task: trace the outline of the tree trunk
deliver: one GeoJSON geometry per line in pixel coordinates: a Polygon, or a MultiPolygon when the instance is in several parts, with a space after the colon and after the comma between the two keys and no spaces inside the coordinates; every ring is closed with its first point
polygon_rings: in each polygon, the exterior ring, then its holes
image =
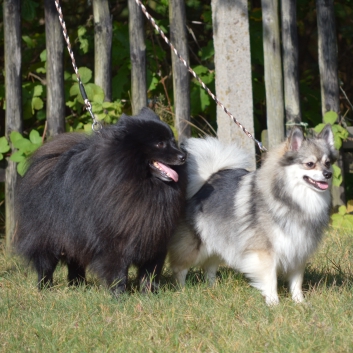
{"type": "MultiPolygon", "coordinates": [[[[317,10],[318,36],[318,49],[320,76],[322,108],[322,115],[329,111],[335,111],[340,117],[339,96],[339,84],[337,62],[337,44],[335,22],[333,0],[316,0],[317,10]]],[[[333,205],[335,206],[345,204],[345,194],[344,179],[342,183],[339,187],[333,187],[332,193],[333,195],[333,205]]],[[[336,162],[341,169],[343,177],[344,169],[342,151],[341,149],[339,160],[336,162]]]]}
{"type": "MultiPolygon", "coordinates": [[[[179,60],[172,51],[173,84],[174,100],[175,126],[178,132],[178,138],[179,142],[184,142],[182,141],[191,136],[191,130],[188,122],[190,119],[190,76],[188,71],[184,64],[179,60]]],[[[189,58],[187,42],[186,24],[185,5],[183,0],[169,0],[170,37],[171,41],[175,47],[183,58],[189,65],[189,58]]]]}
{"type": "MultiPolygon", "coordinates": [[[[21,0],[4,0],[3,7],[4,34],[5,40],[4,46],[5,56],[5,76],[6,98],[6,135],[8,139],[11,132],[16,131],[22,132],[22,108],[21,85],[21,19],[20,12],[21,0]]],[[[12,240],[14,236],[16,227],[16,222],[14,210],[14,197],[15,187],[18,177],[16,167],[16,163],[8,160],[8,165],[6,171],[5,193],[6,231],[6,246],[8,250],[11,248],[12,240]]]]}
{"type": "Polygon", "coordinates": [[[106,101],[111,101],[112,88],[111,79],[111,61],[112,39],[112,22],[110,13],[108,0],[93,0],[93,12],[95,29],[94,40],[95,49],[94,60],[94,82],[103,89],[106,101]]]}
{"type": "Polygon", "coordinates": [[[45,23],[47,62],[47,71],[46,75],[47,79],[47,104],[46,111],[49,137],[65,132],[65,105],[64,82],[63,55],[64,47],[64,43],[62,31],[58,17],[57,11],[53,0],[45,0],[44,4],[45,8],[45,23]]]}
{"type": "Polygon", "coordinates": [[[280,37],[278,11],[278,0],[262,0],[263,32],[264,59],[266,99],[267,121],[269,149],[276,146],[284,140],[284,114],[283,93],[282,70],[280,43],[280,37]]]}
{"type": "Polygon", "coordinates": [[[132,111],[135,116],[141,109],[147,105],[147,93],[146,70],[146,49],[144,35],[144,20],[142,11],[133,0],[128,0],[129,12],[129,23],[130,45],[131,71],[131,88],[132,92],[131,97],[132,111]]]}
{"type": "MultiPolygon", "coordinates": [[[[231,113],[248,129],[250,133],[254,134],[252,89],[249,32],[248,7],[246,0],[240,0],[236,2],[233,0],[211,0],[212,9],[213,29],[215,56],[216,88],[216,93],[218,98],[231,113]]],[[[222,108],[217,107],[218,138],[227,143],[235,142],[244,149],[246,149],[253,158],[253,166],[255,169],[255,146],[253,141],[245,135],[243,131],[229,118],[222,108]]]]}
{"type": "Polygon", "coordinates": [[[288,131],[293,125],[301,122],[301,117],[299,91],[298,57],[298,44],[297,27],[296,0],[289,1],[281,1],[282,23],[283,68],[284,78],[284,90],[285,102],[286,124],[286,130],[288,131]]]}

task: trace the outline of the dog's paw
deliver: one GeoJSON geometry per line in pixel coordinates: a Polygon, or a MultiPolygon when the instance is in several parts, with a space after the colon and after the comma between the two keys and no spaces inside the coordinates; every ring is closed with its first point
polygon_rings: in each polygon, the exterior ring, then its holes
{"type": "Polygon", "coordinates": [[[267,296],[265,297],[266,303],[269,306],[275,306],[279,304],[279,300],[278,296],[277,296],[271,295],[273,296],[267,296]]]}

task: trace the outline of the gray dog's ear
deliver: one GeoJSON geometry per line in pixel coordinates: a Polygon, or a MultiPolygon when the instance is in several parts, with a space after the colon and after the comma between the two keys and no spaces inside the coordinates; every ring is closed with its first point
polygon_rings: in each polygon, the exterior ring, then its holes
{"type": "Polygon", "coordinates": [[[298,151],[300,148],[304,139],[304,137],[303,133],[301,129],[297,127],[292,128],[292,129],[288,138],[288,146],[289,150],[294,151],[298,151]]]}
{"type": "Polygon", "coordinates": [[[327,124],[318,136],[319,139],[323,139],[330,147],[331,150],[334,150],[334,137],[331,125],[329,124],[327,124]]]}

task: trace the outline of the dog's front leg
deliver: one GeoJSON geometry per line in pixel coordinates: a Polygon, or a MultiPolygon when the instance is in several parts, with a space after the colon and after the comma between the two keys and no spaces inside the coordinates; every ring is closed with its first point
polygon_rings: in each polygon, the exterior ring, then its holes
{"type": "Polygon", "coordinates": [[[295,302],[300,303],[304,301],[304,298],[302,290],[302,286],[304,274],[304,271],[305,265],[302,265],[296,269],[292,272],[290,274],[288,277],[289,285],[292,298],[295,302]]]}

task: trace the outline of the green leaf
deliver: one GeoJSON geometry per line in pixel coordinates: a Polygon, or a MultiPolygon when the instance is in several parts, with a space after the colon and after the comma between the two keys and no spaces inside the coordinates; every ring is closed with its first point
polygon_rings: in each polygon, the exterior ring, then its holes
{"type": "Polygon", "coordinates": [[[204,89],[200,89],[200,94],[201,110],[204,111],[210,104],[210,98],[209,96],[204,89]]]}
{"type": "Polygon", "coordinates": [[[199,65],[197,66],[193,69],[198,76],[202,75],[203,74],[209,73],[209,69],[206,67],[202,65],[199,65]]]}
{"type": "Polygon", "coordinates": [[[89,82],[91,80],[92,76],[92,70],[86,67],[82,67],[78,69],[79,73],[79,74],[81,78],[82,83],[85,84],[89,82]]]}
{"type": "Polygon", "coordinates": [[[213,57],[214,55],[214,47],[213,42],[211,39],[206,46],[202,48],[201,47],[201,51],[200,55],[202,60],[207,60],[213,57]]]}
{"type": "Polygon", "coordinates": [[[18,174],[22,175],[20,176],[24,176],[24,175],[27,169],[27,161],[25,160],[20,162],[19,162],[17,166],[17,170],[18,174]]]}
{"type": "Polygon", "coordinates": [[[15,162],[21,162],[25,160],[26,158],[21,151],[17,151],[15,152],[10,156],[10,160],[14,161],[15,162]]]}
{"type": "Polygon", "coordinates": [[[30,135],[29,133],[29,138],[32,143],[35,144],[40,144],[41,146],[42,142],[42,138],[37,130],[31,130],[30,135]]]}
{"type": "Polygon", "coordinates": [[[47,53],[45,48],[40,54],[41,63],[42,62],[46,62],[47,60],[47,53]]]}
{"type": "Polygon", "coordinates": [[[155,76],[157,75],[150,70],[147,70],[146,81],[147,79],[147,91],[149,92],[155,90],[158,85],[159,81],[157,77],[155,76]]]}
{"type": "Polygon", "coordinates": [[[88,123],[89,124],[86,124],[82,127],[84,127],[84,131],[88,133],[92,133],[92,124],[88,123]]]}
{"type": "Polygon", "coordinates": [[[343,205],[339,207],[338,212],[339,214],[344,215],[346,214],[347,210],[346,206],[343,205]]]}
{"type": "Polygon", "coordinates": [[[42,95],[43,91],[43,86],[41,85],[36,85],[34,88],[33,93],[33,97],[38,97],[42,95]]]}
{"type": "Polygon", "coordinates": [[[341,148],[342,144],[342,140],[339,136],[335,135],[334,136],[334,146],[336,150],[339,150],[341,148]]]}
{"type": "Polygon", "coordinates": [[[333,171],[333,185],[336,186],[340,186],[342,182],[342,178],[341,169],[336,165],[332,165],[333,171]]]}
{"type": "Polygon", "coordinates": [[[77,32],[79,37],[81,37],[86,34],[87,30],[85,27],[81,26],[79,27],[77,32]]]}
{"type": "Polygon", "coordinates": [[[335,123],[338,118],[338,114],[336,112],[332,111],[329,111],[325,113],[323,119],[326,124],[328,124],[328,123],[332,125],[335,123]]]}
{"type": "Polygon", "coordinates": [[[76,83],[72,85],[69,92],[70,96],[75,96],[80,95],[80,92],[79,85],[80,84],[76,83]]]}
{"type": "Polygon", "coordinates": [[[88,52],[89,48],[89,43],[87,39],[79,38],[80,46],[80,48],[83,52],[85,54],[88,52]]]}
{"type": "Polygon", "coordinates": [[[92,105],[92,112],[95,114],[101,113],[103,111],[102,104],[95,102],[93,102],[92,105]]]}
{"type": "Polygon", "coordinates": [[[23,137],[20,133],[16,131],[12,131],[10,134],[10,141],[14,144],[19,140],[23,139],[23,137]]]}
{"type": "Polygon", "coordinates": [[[22,138],[13,143],[15,148],[16,148],[24,152],[30,151],[32,147],[32,143],[27,139],[26,138],[22,138]]]}
{"type": "Polygon", "coordinates": [[[10,149],[10,147],[7,140],[5,136],[4,136],[0,138],[0,151],[1,155],[3,153],[7,153],[10,149]]]}
{"type": "Polygon", "coordinates": [[[103,102],[102,104],[102,108],[105,109],[114,109],[114,103],[110,102],[103,102]]]}
{"type": "Polygon", "coordinates": [[[36,115],[38,120],[41,121],[46,119],[46,112],[43,110],[39,110],[36,115]]]}
{"type": "Polygon", "coordinates": [[[30,36],[25,35],[23,37],[22,35],[22,40],[27,44],[28,48],[32,48],[31,49],[36,47],[36,42],[29,37],[30,36]]]}
{"type": "Polygon", "coordinates": [[[317,133],[320,133],[326,125],[326,124],[321,123],[319,124],[312,129],[317,133]]]}
{"type": "Polygon", "coordinates": [[[34,110],[39,110],[43,108],[44,106],[43,100],[39,97],[33,97],[32,102],[32,113],[34,113],[34,110]]]}

